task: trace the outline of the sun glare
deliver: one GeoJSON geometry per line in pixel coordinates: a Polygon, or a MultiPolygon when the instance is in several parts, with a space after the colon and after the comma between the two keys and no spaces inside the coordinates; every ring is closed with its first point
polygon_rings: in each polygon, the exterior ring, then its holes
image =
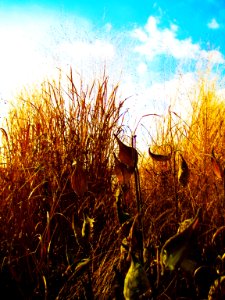
{"type": "Polygon", "coordinates": [[[14,29],[12,32],[6,33],[5,31],[4,43],[0,49],[0,62],[1,66],[0,75],[1,93],[8,93],[2,97],[10,96],[23,86],[27,84],[31,84],[41,77],[46,72],[46,68],[41,61],[39,54],[30,41],[18,30],[14,29]]]}

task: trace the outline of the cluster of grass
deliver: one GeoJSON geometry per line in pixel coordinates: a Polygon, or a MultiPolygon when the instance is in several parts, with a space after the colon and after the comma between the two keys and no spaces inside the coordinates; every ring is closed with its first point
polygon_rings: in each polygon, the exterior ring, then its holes
{"type": "Polygon", "coordinates": [[[72,70],[67,79],[68,83],[66,89],[61,87],[61,81],[44,83],[41,91],[35,90],[33,94],[20,96],[16,107],[10,111],[5,128],[2,128],[2,161],[0,181],[1,187],[1,271],[2,276],[0,285],[4,288],[4,277],[13,280],[8,284],[10,293],[12,283],[16,286],[22,298],[38,295],[56,297],[63,285],[74,270],[74,266],[82,259],[86,257],[85,251],[79,251],[80,247],[77,243],[73,227],[81,227],[83,222],[83,210],[87,207],[89,215],[95,217],[95,230],[93,240],[93,269],[95,269],[104,254],[107,253],[108,245],[115,237],[114,227],[115,223],[109,217],[114,215],[111,180],[112,166],[112,156],[114,145],[112,133],[117,130],[120,120],[123,103],[116,100],[117,86],[109,91],[108,80],[105,76],[101,82],[95,82],[89,87],[82,86],[81,81],[79,91],[73,81],[72,70]],[[82,195],[77,195],[71,187],[71,180],[74,162],[79,162],[87,175],[88,190],[82,195]],[[68,267],[72,268],[67,274],[68,267]]]}
{"type": "MultiPolygon", "coordinates": [[[[117,145],[114,135],[123,130],[123,100],[117,101],[118,85],[110,89],[107,77],[88,86],[79,83],[79,87],[74,81],[72,69],[64,85],[61,80],[43,83],[41,90],[19,96],[15,109],[11,109],[5,125],[1,130],[2,138],[0,180],[0,230],[1,234],[0,247],[1,272],[0,277],[0,294],[8,293],[8,299],[123,299],[123,281],[129,265],[121,248],[121,243],[129,234],[132,222],[138,211],[136,203],[137,193],[137,186],[132,175],[126,188],[117,182],[114,165],[115,161],[114,155],[117,145]],[[130,216],[131,222],[122,222],[118,217],[118,196],[124,211],[130,216]]],[[[223,254],[225,245],[220,241],[219,248],[215,249],[215,234],[219,228],[223,234],[225,201],[223,172],[218,173],[217,166],[221,171],[225,160],[223,151],[225,126],[224,121],[225,105],[217,96],[215,86],[200,82],[197,100],[192,102],[193,109],[188,123],[170,108],[167,115],[159,119],[157,136],[150,148],[154,154],[172,155],[168,160],[158,161],[139,153],[138,168],[139,172],[143,243],[147,256],[145,266],[156,289],[155,299],[177,299],[176,288],[181,284],[170,274],[160,281],[158,261],[159,251],[167,239],[176,233],[180,222],[188,218],[193,217],[199,207],[203,208],[198,240],[200,265],[207,262],[212,267],[217,256],[223,254]],[[182,157],[186,160],[190,173],[187,184],[183,187],[177,178],[182,157]],[[212,148],[216,156],[216,167],[212,167],[212,148]]]]}

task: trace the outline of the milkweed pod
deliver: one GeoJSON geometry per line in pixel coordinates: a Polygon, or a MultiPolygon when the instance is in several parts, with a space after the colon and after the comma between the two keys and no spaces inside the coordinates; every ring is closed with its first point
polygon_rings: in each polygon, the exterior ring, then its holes
{"type": "Polygon", "coordinates": [[[142,295],[142,298],[145,293],[151,294],[151,286],[149,280],[145,271],[143,267],[136,257],[133,255],[131,255],[131,263],[128,271],[125,278],[124,283],[124,288],[123,292],[125,300],[139,299],[142,295]]]}
{"type": "Polygon", "coordinates": [[[214,148],[212,149],[211,158],[212,168],[215,176],[219,179],[222,179],[223,177],[223,171],[221,166],[219,162],[216,158],[214,152],[214,148]]]}
{"type": "Polygon", "coordinates": [[[190,173],[189,168],[186,161],[185,160],[181,154],[180,157],[181,159],[178,172],[178,180],[180,184],[184,187],[187,186],[189,179],[190,173]]]}
{"type": "Polygon", "coordinates": [[[87,174],[83,167],[80,163],[75,162],[74,164],[73,162],[74,169],[71,175],[70,182],[71,180],[71,185],[74,192],[80,197],[84,195],[88,190],[88,185],[87,174]]]}
{"type": "Polygon", "coordinates": [[[126,165],[127,165],[127,167],[131,169],[135,169],[137,166],[138,158],[138,154],[137,150],[133,147],[128,146],[123,143],[117,136],[117,135],[114,134],[115,137],[118,143],[119,147],[119,152],[118,157],[121,162],[126,165]]]}
{"type": "Polygon", "coordinates": [[[114,152],[114,162],[115,160],[114,172],[118,180],[118,181],[121,185],[125,185],[129,186],[130,179],[133,172],[133,170],[130,170],[127,166],[127,165],[121,162],[120,161],[116,156],[114,152]]]}
{"type": "Polygon", "coordinates": [[[176,234],[167,240],[161,250],[161,252],[160,256],[162,268],[162,275],[164,271],[164,267],[170,269],[171,271],[175,269],[177,266],[181,264],[188,254],[190,249],[191,249],[195,234],[198,227],[201,209],[199,209],[195,217],[188,227],[181,232],[176,234]]]}
{"type": "Polygon", "coordinates": [[[120,199],[121,196],[119,195],[116,199],[116,204],[117,214],[120,225],[122,225],[126,222],[131,219],[131,215],[123,210],[122,205],[120,199]]]}
{"type": "Polygon", "coordinates": [[[193,219],[189,218],[191,219],[187,219],[181,222],[177,231],[177,233],[181,233],[183,231],[192,223],[193,219]]]}
{"type": "Polygon", "coordinates": [[[172,154],[172,150],[171,148],[171,153],[170,153],[166,155],[159,154],[155,154],[152,152],[151,151],[149,147],[149,154],[153,160],[158,161],[163,161],[161,162],[169,161],[171,158],[172,154]]]}

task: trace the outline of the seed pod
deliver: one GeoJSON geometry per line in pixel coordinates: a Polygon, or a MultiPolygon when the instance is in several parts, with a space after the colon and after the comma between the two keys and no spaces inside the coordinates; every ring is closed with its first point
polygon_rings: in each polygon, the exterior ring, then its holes
{"type": "Polygon", "coordinates": [[[121,162],[120,161],[116,156],[114,152],[114,162],[115,160],[114,172],[117,177],[118,181],[121,184],[119,185],[124,185],[129,186],[130,179],[132,174],[133,174],[133,170],[129,170],[131,169],[127,167],[127,165],[121,162]]]}
{"type": "Polygon", "coordinates": [[[88,190],[88,187],[87,174],[83,167],[80,163],[76,162],[73,163],[74,169],[70,179],[72,188],[75,193],[76,193],[78,197],[82,197],[88,190]]]}
{"type": "Polygon", "coordinates": [[[124,290],[123,292],[125,300],[138,299],[146,293],[151,294],[151,289],[149,280],[145,271],[143,267],[136,257],[132,253],[131,258],[131,263],[128,271],[125,278],[124,283],[124,290]]]}
{"type": "Polygon", "coordinates": [[[191,218],[189,219],[187,219],[181,222],[177,231],[177,233],[181,233],[183,231],[192,223],[193,219],[191,218]]]}
{"type": "Polygon", "coordinates": [[[120,225],[122,225],[126,222],[131,219],[131,215],[128,213],[124,211],[122,203],[122,199],[123,195],[121,190],[119,189],[118,189],[115,195],[116,199],[116,204],[117,214],[120,225]]]}
{"type": "Polygon", "coordinates": [[[214,147],[212,150],[211,159],[212,167],[214,174],[218,179],[222,179],[223,177],[223,171],[221,166],[219,162],[216,158],[214,152],[214,147]]]}
{"type": "Polygon", "coordinates": [[[161,250],[161,256],[160,254],[162,268],[167,268],[171,270],[172,271],[173,270],[182,263],[182,262],[187,256],[192,246],[197,229],[198,228],[199,220],[200,209],[199,209],[195,217],[189,226],[181,232],[176,234],[167,240],[161,250]]]}
{"type": "Polygon", "coordinates": [[[181,160],[178,172],[178,179],[180,184],[184,187],[188,184],[190,173],[188,166],[185,160],[182,155],[180,155],[181,159],[181,160]]]}
{"type": "Polygon", "coordinates": [[[152,153],[149,147],[149,154],[153,160],[158,161],[163,161],[161,162],[169,161],[171,158],[172,154],[172,150],[171,148],[171,153],[167,155],[158,154],[154,154],[153,151],[152,153]]]}
{"type": "Polygon", "coordinates": [[[117,136],[117,135],[114,134],[115,137],[118,143],[119,147],[119,152],[118,156],[120,161],[124,164],[128,166],[127,167],[134,170],[137,166],[138,158],[138,154],[137,150],[133,147],[128,146],[123,143],[117,136]]]}

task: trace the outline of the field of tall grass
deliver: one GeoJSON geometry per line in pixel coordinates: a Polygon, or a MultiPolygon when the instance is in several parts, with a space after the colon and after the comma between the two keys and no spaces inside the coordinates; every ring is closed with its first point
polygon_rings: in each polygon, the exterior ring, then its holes
{"type": "Polygon", "coordinates": [[[87,85],[74,81],[72,69],[64,83],[60,80],[44,82],[41,88],[18,96],[17,105],[11,109],[1,130],[0,209],[0,295],[7,295],[5,299],[119,299],[165,299],[225,299],[225,228],[224,219],[225,205],[224,154],[225,136],[225,102],[218,95],[215,82],[199,79],[196,99],[191,101],[190,119],[185,120],[169,106],[167,115],[159,117],[152,112],[157,131],[149,144],[149,154],[143,153],[134,145],[139,136],[127,136],[125,123],[126,113],[124,107],[125,100],[118,97],[118,86],[111,87],[106,76],[87,85]],[[136,273],[131,270],[132,264],[138,266],[136,273]],[[145,288],[142,282],[148,282],[145,288]]]}

